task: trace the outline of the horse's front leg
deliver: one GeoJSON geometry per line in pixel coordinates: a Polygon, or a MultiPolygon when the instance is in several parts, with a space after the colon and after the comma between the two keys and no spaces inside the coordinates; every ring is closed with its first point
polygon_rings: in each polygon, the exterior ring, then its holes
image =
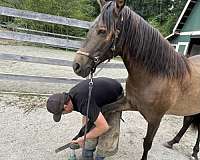
{"type": "Polygon", "coordinates": [[[143,155],[141,160],[147,160],[148,151],[151,149],[152,143],[155,135],[159,127],[161,120],[163,116],[158,116],[160,117],[148,122],[148,125],[146,137],[144,138],[143,147],[144,148],[143,155]]]}

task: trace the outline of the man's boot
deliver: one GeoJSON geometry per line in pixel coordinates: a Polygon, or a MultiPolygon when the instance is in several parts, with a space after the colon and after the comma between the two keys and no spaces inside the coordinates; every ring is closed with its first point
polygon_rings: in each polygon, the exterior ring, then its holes
{"type": "Polygon", "coordinates": [[[97,156],[96,155],[95,160],[104,160],[105,158],[106,157],[97,156]]]}
{"type": "Polygon", "coordinates": [[[94,160],[93,155],[94,150],[89,150],[85,149],[87,150],[82,151],[82,159],[85,160],[94,160]]]}

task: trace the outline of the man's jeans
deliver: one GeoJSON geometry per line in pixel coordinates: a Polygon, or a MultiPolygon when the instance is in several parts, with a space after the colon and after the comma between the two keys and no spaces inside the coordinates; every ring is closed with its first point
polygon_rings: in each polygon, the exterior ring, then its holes
{"type": "Polygon", "coordinates": [[[120,120],[122,112],[113,112],[111,113],[105,113],[104,116],[106,119],[110,128],[108,131],[99,137],[95,139],[90,139],[86,140],[85,147],[86,150],[93,150],[93,152],[96,148],[96,156],[103,157],[113,156],[113,155],[117,153],[118,149],[119,138],[120,130],[120,120]]]}

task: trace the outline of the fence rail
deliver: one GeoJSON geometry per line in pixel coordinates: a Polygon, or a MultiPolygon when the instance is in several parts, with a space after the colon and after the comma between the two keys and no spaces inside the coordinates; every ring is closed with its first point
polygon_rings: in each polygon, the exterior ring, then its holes
{"type": "Polygon", "coordinates": [[[55,47],[66,48],[70,48],[77,49],[81,47],[81,41],[77,41],[68,39],[56,38],[55,37],[43,36],[31,34],[17,32],[7,31],[0,31],[0,38],[5,39],[15,40],[18,41],[22,41],[35,43],[44,44],[50,45],[55,47]]]}
{"type": "MultiPolygon", "coordinates": [[[[27,62],[33,63],[46,64],[53,65],[66,66],[71,67],[72,65],[72,61],[59,59],[48,58],[38,57],[29,56],[13,54],[12,52],[12,54],[4,53],[0,52],[0,60],[8,60],[12,61],[27,62]]],[[[107,64],[101,64],[97,67],[100,68],[102,67],[107,68],[112,68],[121,69],[125,69],[124,65],[123,64],[109,63],[107,64]]]]}
{"type": "Polygon", "coordinates": [[[30,34],[36,33],[38,36],[38,34],[43,35],[45,35],[53,37],[62,37],[66,39],[72,39],[81,40],[85,40],[85,38],[81,37],[72,36],[68,35],[66,35],[55,33],[48,32],[35,30],[18,27],[14,27],[14,29],[12,25],[8,25],[0,24],[0,27],[5,28],[11,31],[19,31],[25,33],[23,32],[28,33],[32,33],[30,34]]]}
{"type": "MultiPolygon", "coordinates": [[[[22,75],[6,74],[1,74],[0,72],[0,79],[3,80],[8,80],[21,81],[38,82],[54,83],[55,85],[55,83],[72,84],[76,84],[84,79],[77,79],[63,78],[47,77],[36,76],[26,75],[22,75]]],[[[125,83],[126,79],[123,79],[120,78],[116,79],[116,80],[121,83],[125,83]]]]}
{"type": "Polygon", "coordinates": [[[87,21],[85,21],[69,18],[58,16],[52,15],[41,13],[29,11],[16,9],[12,8],[4,7],[0,6],[0,15],[8,16],[13,17],[23,18],[25,19],[34,20],[38,21],[51,23],[56,24],[66,25],[76,27],[82,28],[89,29],[92,23],[87,21]]]}

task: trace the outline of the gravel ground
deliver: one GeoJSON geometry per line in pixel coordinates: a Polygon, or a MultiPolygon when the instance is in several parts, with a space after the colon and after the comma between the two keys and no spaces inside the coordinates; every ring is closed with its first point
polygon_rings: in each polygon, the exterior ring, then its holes
{"type": "MultiPolygon", "coordinates": [[[[59,147],[70,141],[79,129],[80,127],[81,116],[77,113],[73,113],[63,117],[61,122],[55,123],[52,119],[52,115],[46,111],[45,105],[47,97],[35,96],[27,96],[8,94],[0,94],[0,123],[1,121],[0,130],[0,159],[5,160],[66,160],[71,150],[68,150],[55,154],[54,150],[59,147]]],[[[163,120],[156,136],[151,150],[149,154],[149,160],[188,160],[196,139],[196,133],[190,128],[179,144],[174,146],[174,151],[161,146],[164,142],[171,139],[178,131],[182,123],[182,117],[170,116],[165,116],[163,120]]],[[[136,160],[140,159],[143,151],[142,147],[143,137],[145,136],[147,124],[141,115],[136,112],[123,112],[123,119],[126,121],[121,123],[121,130],[119,152],[114,156],[106,159],[111,160],[120,159],[125,160],[136,160]]],[[[76,153],[80,156],[80,150],[76,153]]]]}

